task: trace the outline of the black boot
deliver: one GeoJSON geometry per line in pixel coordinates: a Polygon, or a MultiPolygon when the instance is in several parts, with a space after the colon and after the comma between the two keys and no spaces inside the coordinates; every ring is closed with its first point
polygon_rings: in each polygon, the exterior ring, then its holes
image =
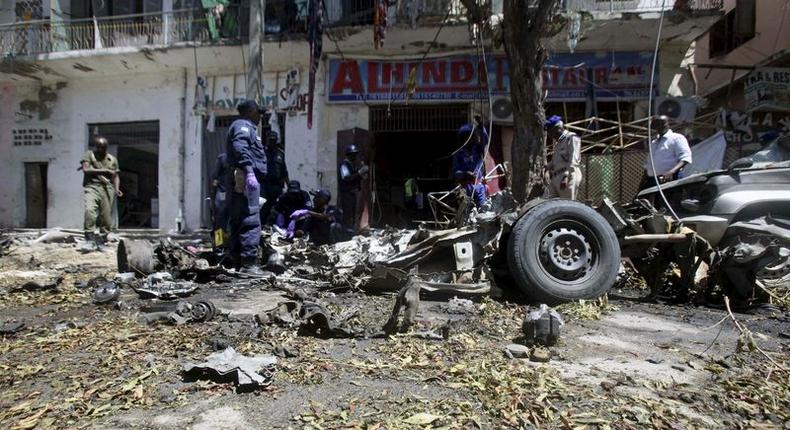
{"type": "Polygon", "coordinates": [[[264,273],[257,263],[256,258],[243,258],[241,267],[238,273],[255,276],[263,276],[264,273]]]}

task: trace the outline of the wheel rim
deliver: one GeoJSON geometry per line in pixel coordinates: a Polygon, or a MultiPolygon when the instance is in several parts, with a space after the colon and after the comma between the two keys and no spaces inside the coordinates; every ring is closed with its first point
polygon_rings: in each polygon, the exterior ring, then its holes
{"type": "Polygon", "coordinates": [[[581,283],[591,276],[599,260],[600,247],[596,238],[591,229],[578,221],[567,219],[562,219],[550,223],[543,231],[537,244],[538,258],[542,270],[548,275],[560,282],[574,284],[581,283]]]}

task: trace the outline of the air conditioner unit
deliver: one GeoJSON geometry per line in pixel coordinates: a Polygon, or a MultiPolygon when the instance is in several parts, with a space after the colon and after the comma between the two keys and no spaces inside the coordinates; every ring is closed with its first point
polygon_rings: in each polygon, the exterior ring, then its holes
{"type": "Polygon", "coordinates": [[[687,98],[662,96],[656,98],[655,105],[655,115],[664,115],[672,119],[683,122],[692,122],[696,116],[697,104],[695,101],[687,98]]]}
{"type": "Polygon", "coordinates": [[[496,97],[492,99],[492,106],[491,106],[493,117],[493,122],[497,123],[512,124],[513,122],[513,108],[512,103],[509,97],[496,97]]]}

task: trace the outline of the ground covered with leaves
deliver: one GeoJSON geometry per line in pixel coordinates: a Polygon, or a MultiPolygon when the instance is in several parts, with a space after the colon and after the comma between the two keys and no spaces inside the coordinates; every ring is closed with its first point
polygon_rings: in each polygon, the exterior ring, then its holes
{"type": "MultiPolygon", "coordinates": [[[[16,247],[0,259],[0,324],[24,321],[24,328],[0,338],[0,428],[316,428],[406,429],[421,428],[786,428],[790,418],[790,379],[787,341],[790,323],[786,312],[757,310],[730,315],[725,309],[641,302],[633,297],[642,293],[631,279],[601,300],[559,306],[565,320],[560,344],[549,349],[551,360],[545,364],[504,354],[507,345],[521,340],[521,324],[528,307],[506,288],[503,297],[474,299],[469,307],[448,307],[449,297],[424,295],[413,331],[390,336],[318,337],[292,327],[256,322],[254,309],[271,307],[274,286],[230,283],[203,285],[197,296],[217,300],[228,313],[209,322],[180,325],[147,325],[137,322],[143,300],[125,289],[118,305],[98,306],[91,303],[91,290],[82,286],[95,275],[114,275],[114,249],[82,255],[72,243],[16,247]],[[186,379],[180,370],[185,362],[198,362],[226,344],[247,355],[279,354],[274,383],[265,390],[239,394],[230,383],[186,379]],[[14,271],[44,271],[58,276],[57,286],[41,290],[21,289],[14,271]],[[447,336],[425,336],[443,331],[447,336]],[[734,317],[746,331],[736,328],[734,317]]],[[[365,294],[358,291],[318,291],[302,285],[336,315],[343,315],[350,326],[378,331],[389,316],[395,296],[365,294]]]]}

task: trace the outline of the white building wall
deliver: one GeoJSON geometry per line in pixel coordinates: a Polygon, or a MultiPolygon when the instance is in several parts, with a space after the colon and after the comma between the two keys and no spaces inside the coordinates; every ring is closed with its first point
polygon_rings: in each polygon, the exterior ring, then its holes
{"type": "Polygon", "coordinates": [[[176,171],[178,164],[181,141],[181,99],[183,95],[183,73],[174,72],[168,75],[159,74],[146,76],[76,80],[51,85],[56,98],[45,102],[38,100],[40,86],[18,86],[3,90],[3,119],[16,117],[12,129],[47,128],[53,139],[38,146],[13,146],[7,127],[3,129],[2,152],[11,156],[3,158],[5,164],[0,175],[0,181],[8,186],[3,187],[3,201],[0,205],[0,222],[6,226],[19,226],[25,223],[24,162],[49,162],[47,226],[81,228],[83,220],[82,174],[76,170],[80,159],[88,147],[88,124],[99,123],[158,120],[160,129],[159,144],[159,164],[160,226],[165,229],[173,228],[178,210],[178,198],[181,181],[176,171]],[[44,102],[51,111],[45,118],[34,112],[32,119],[17,114],[21,104],[33,101],[44,102]]]}

